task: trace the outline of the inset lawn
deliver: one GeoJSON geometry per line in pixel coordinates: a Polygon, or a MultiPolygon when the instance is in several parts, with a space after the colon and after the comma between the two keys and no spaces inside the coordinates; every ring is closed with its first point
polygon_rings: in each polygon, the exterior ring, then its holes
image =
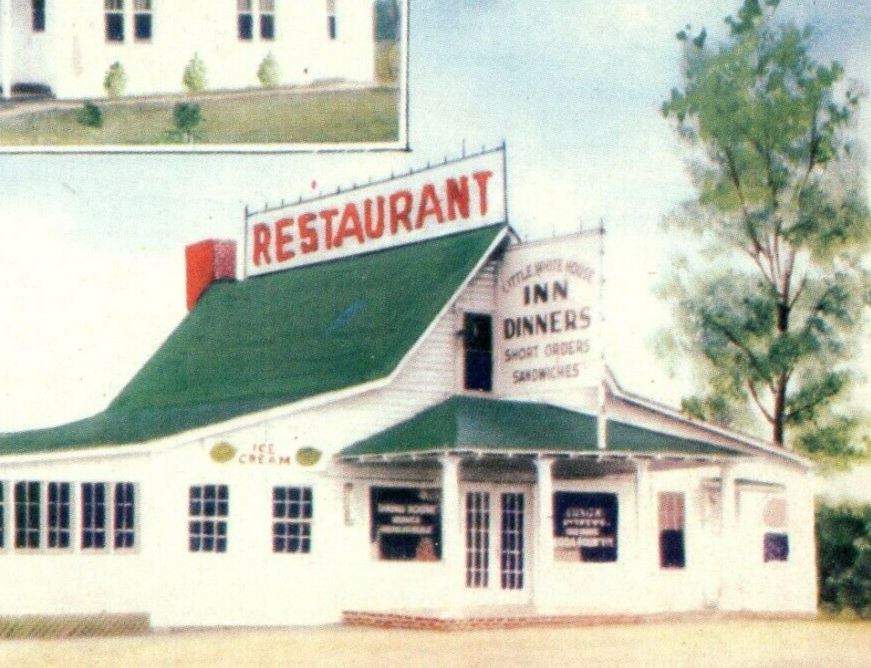
{"type": "Polygon", "coordinates": [[[103,113],[103,126],[99,128],[86,127],[77,120],[81,106],[25,111],[14,114],[0,114],[0,146],[37,146],[182,145],[172,139],[173,107],[180,101],[193,101],[201,106],[203,120],[198,129],[199,144],[251,144],[370,143],[393,142],[399,140],[398,91],[394,86],[361,89],[253,91],[249,94],[205,95],[193,99],[174,97],[99,103],[103,113]]]}

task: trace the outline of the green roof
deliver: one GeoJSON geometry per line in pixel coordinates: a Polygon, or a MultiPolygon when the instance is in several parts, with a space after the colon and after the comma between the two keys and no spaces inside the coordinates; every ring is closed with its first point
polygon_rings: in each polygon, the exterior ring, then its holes
{"type": "Polygon", "coordinates": [[[47,429],[0,435],[0,453],[26,452],[47,449],[141,442],[305,398],[388,377],[469,276],[505,226],[497,225],[386,250],[247,279],[215,283],[140,371],[102,413],[78,422],[47,429]]]}
{"type": "MultiPolygon", "coordinates": [[[[466,396],[455,396],[423,411],[412,418],[344,449],[341,456],[403,455],[423,452],[471,450],[557,452],[601,452],[597,446],[597,420],[595,416],[547,404],[481,398],[466,396]]],[[[607,420],[607,452],[644,454],[667,453],[692,456],[708,455],[727,456],[736,455],[738,451],[695,440],[677,437],[616,421],[607,420]]]]}

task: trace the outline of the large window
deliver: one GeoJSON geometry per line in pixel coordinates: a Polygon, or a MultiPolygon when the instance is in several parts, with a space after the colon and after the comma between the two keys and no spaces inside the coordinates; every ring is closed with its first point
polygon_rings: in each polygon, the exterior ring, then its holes
{"type": "Polygon", "coordinates": [[[113,485],[105,482],[96,482],[81,484],[81,549],[105,549],[110,545],[109,536],[112,536],[111,545],[116,549],[132,548],[135,544],[134,513],[134,484],[130,482],[120,482],[113,485]],[[109,533],[110,516],[112,521],[112,534],[109,533]]]}
{"type": "Polygon", "coordinates": [[[313,513],[313,506],[312,489],[308,487],[274,487],[273,492],[273,551],[279,553],[309,553],[311,549],[311,525],[313,513]]]}
{"type": "Polygon", "coordinates": [[[238,39],[247,41],[253,39],[253,23],[254,19],[253,10],[253,0],[237,0],[237,10],[238,14],[237,21],[238,39]]]}
{"type": "Polygon", "coordinates": [[[114,42],[124,42],[124,0],[104,0],[105,20],[105,37],[107,41],[114,42]]]}
{"type": "Polygon", "coordinates": [[[32,12],[32,32],[44,32],[46,27],[45,0],[32,0],[31,4],[32,12]]]}
{"type": "Polygon", "coordinates": [[[402,560],[435,561],[441,559],[441,533],[440,490],[431,488],[371,487],[370,492],[371,516],[371,540],[376,549],[377,557],[382,560],[402,560]]]}
{"type": "Polygon", "coordinates": [[[152,0],[134,0],[134,36],[136,40],[143,41],[151,40],[152,36],[152,0]]]}
{"type": "Polygon", "coordinates": [[[71,484],[66,482],[49,482],[48,487],[48,511],[47,534],[47,547],[52,548],[70,548],[71,524],[71,484]]]}
{"type": "Polygon", "coordinates": [[[227,524],[229,497],[228,487],[224,485],[190,486],[189,505],[189,549],[193,552],[227,552],[227,524]]]}
{"type": "Polygon", "coordinates": [[[660,564],[661,568],[685,568],[685,542],[684,538],[685,516],[684,493],[664,492],[658,495],[659,512],[660,564]]]}
{"type": "Polygon", "coordinates": [[[464,317],[463,335],[464,339],[464,388],[469,390],[492,391],[492,317],[486,314],[466,313],[464,317]]]}
{"type": "Polygon", "coordinates": [[[275,0],[259,0],[260,18],[260,38],[266,40],[273,40],[275,37],[275,0]]]}
{"type": "Polygon", "coordinates": [[[36,481],[20,481],[15,484],[14,490],[15,516],[15,548],[40,548],[41,485],[36,481]]]}
{"type": "Polygon", "coordinates": [[[487,588],[489,583],[490,520],[490,495],[486,492],[468,492],[466,496],[466,586],[472,588],[487,588]]]}
{"type": "Polygon", "coordinates": [[[787,525],[787,508],[786,499],[780,495],[767,499],[763,511],[763,522],[766,528],[763,539],[763,557],[765,562],[780,561],[787,561],[789,554],[789,537],[786,531],[787,525]]]}
{"type": "Polygon", "coordinates": [[[334,41],[337,37],[337,28],[336,5],[336,0],[326,0],[327,18],[327,30],[329,39],[334,41]]]}
{"type": "Polygon", "coordinates": [[[579,492],[559,491],[553,493],[553,508],[554,558],[558,561],[601,562],[615,562],[618,558],[618,498],[616,494],[603,492],[579,492]]]}

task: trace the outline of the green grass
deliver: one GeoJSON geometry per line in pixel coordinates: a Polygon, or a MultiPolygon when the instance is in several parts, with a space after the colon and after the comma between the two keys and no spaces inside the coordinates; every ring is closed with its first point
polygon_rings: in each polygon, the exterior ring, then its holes
{"type": "MultiPolygon", "coordinates": [[[[205,97],[198,99],[204,120],[199,129],[204,144],[336,143],[387,142],[398,140],[398,91],[391,86],[371,89],[331,91],[255,91],[250,96],[228,97],[205,97]]],[[[56,146],[99,145],[173,145],[168,133],[172,128],[172,109],[179,99],[164,99],[159,101],[126,102],[122,104],[102,104],[104,125],[98,129],[84,126],[76,120],[80,108],[31,112],[0,118],[0,145],[11,146],[45,145],[56,146]]]]}

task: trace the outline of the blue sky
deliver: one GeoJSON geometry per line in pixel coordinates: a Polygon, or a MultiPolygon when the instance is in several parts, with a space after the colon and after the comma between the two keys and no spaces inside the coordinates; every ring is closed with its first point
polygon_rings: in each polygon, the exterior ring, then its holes
{"type": "MultiPolygon", "coordinates": [[[[459,154],[464,143],[467,149],[508,142],[510,219],[522,237],[540,238],[606,223],[608,359],[623,384],[636,391],[674,404],[692,384],[687,376],[670,377],[654,357],[649,342],[657,329],[668,325],[668,309],[650,294],[682,240],[667,237],[660,227],[661,218],[692,193],[683,168],[682,149],[658,109],[671,87],[679,83],[679,48],[673,34],[685,24],[706,25],[716,38],[723,17],[737,9],[735,2],[651,0],[554,0],[547,2],[412,0],[410,124],[411,153],[307,155],[34,155],[0,156],[0,311],[5,315],[0,334],[0,431],[60,423],[101,410],[184,315],[183,245],[208,237],[241,237],[243,207],[307,195],[313,178],[327,189],[459,154]]],[[[871,70],[871,0],[839,3],[785,0],[781,11],[817,25],[819,54],[844,61],[849,76],[866,77],[871,70]]],[[[857,131],[867,144],[871,138],[871,122],[866,108],[857,131]]]]}

